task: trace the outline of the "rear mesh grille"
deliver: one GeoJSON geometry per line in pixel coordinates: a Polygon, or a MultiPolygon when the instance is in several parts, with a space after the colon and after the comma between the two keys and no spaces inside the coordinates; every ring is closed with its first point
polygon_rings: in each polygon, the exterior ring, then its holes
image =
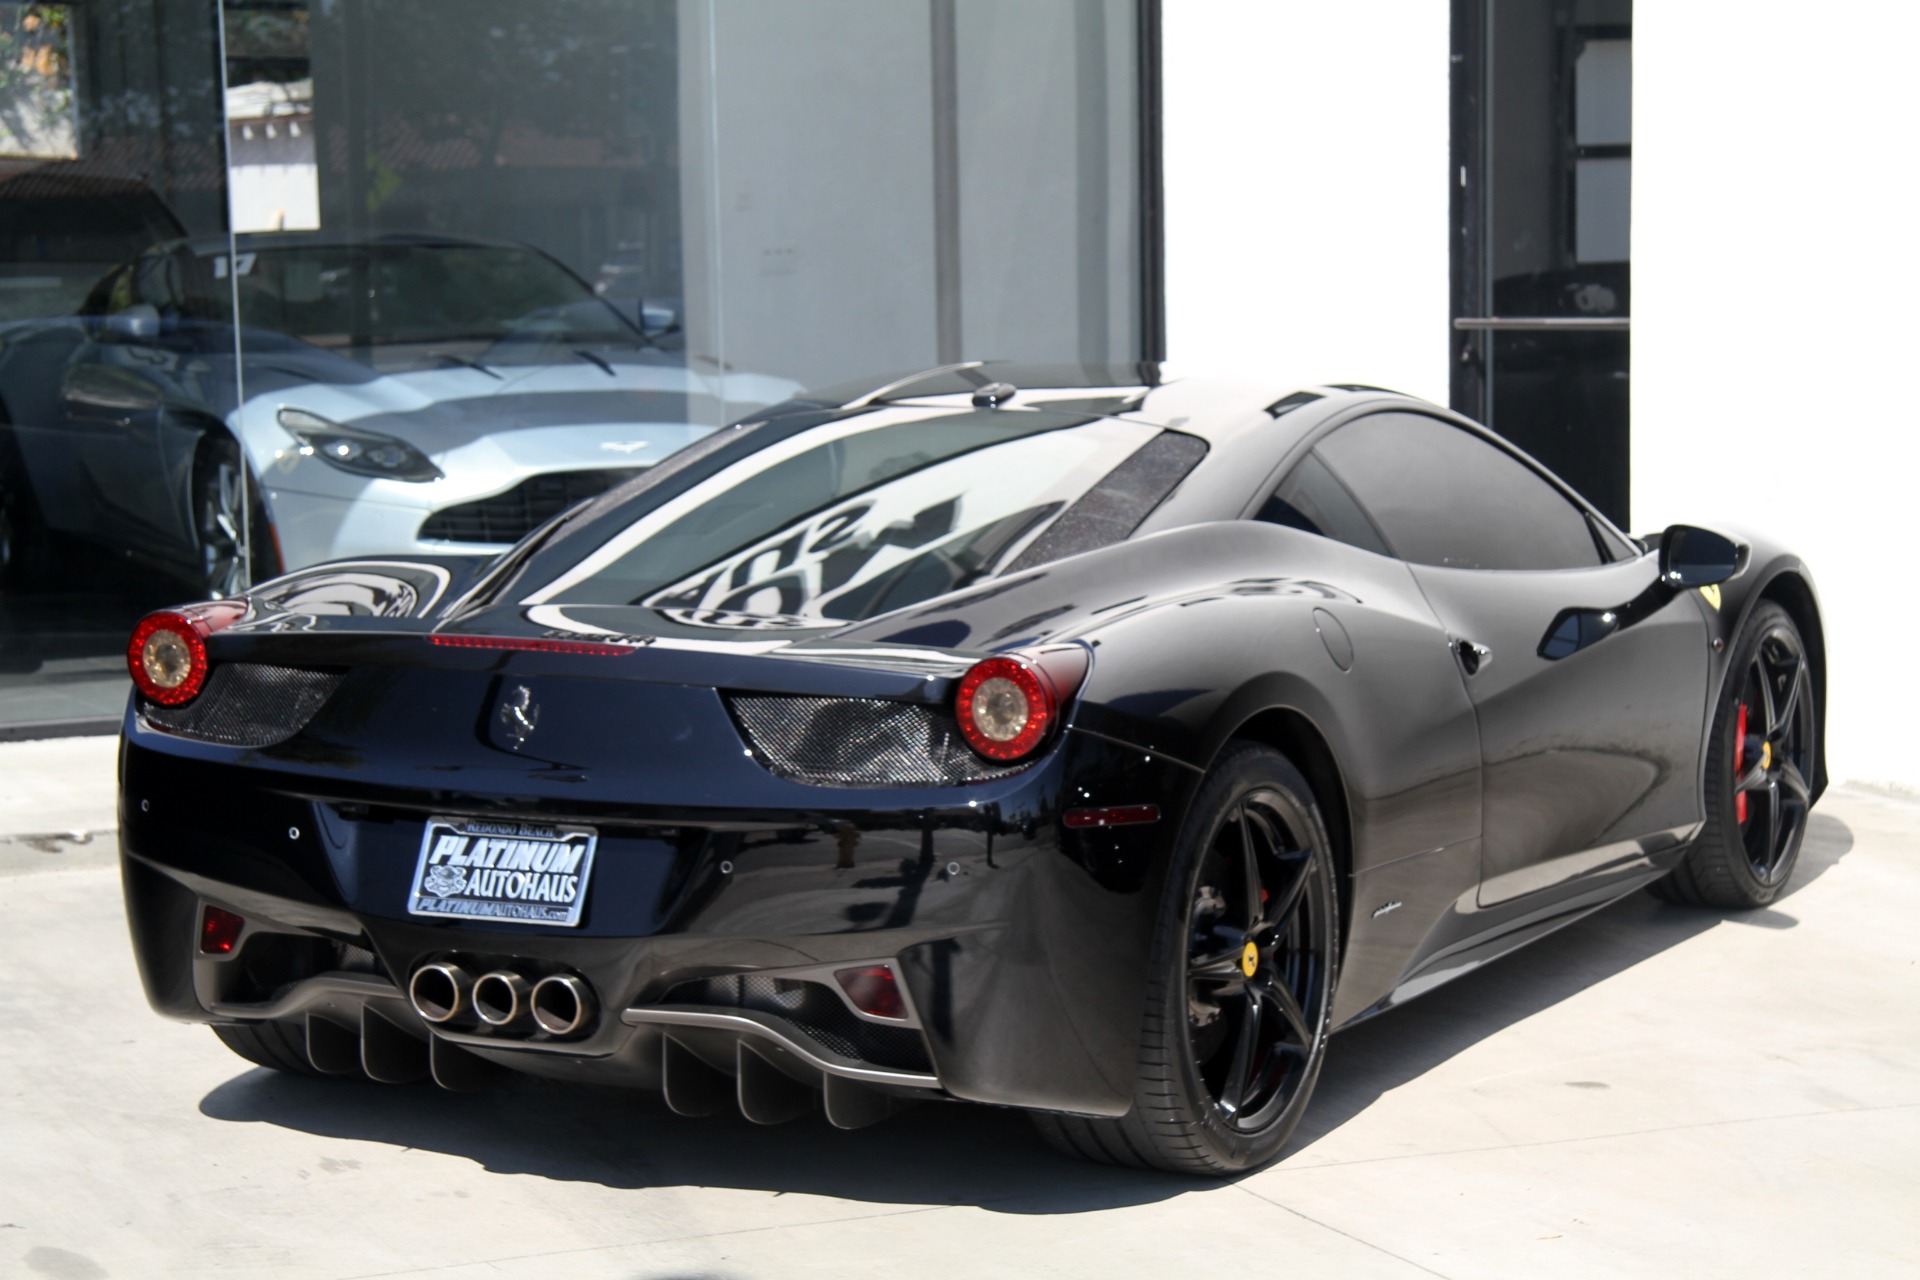
{"type": "Polygon", "coordinates": [[[195,700],[182,707],[145,706],[142,719],[151,728],[185,738],[227,746],[266,747],[286,740],[305,727],[342,681],[343,675],[261,664],[235,663],[218,665],[211,671],[205,688],[195,700]]]}
{"type": "Polygon", "coordinates": [[[929,1072],[933,1069],[921,1034],[912,1028],[878,1025],[858,1017],[830,989],[819,983],[750,974],[703,979],[673,987],[663,1003],[735,1006],[784,1018],[817,1045],[844,1058],[902,1070],[929,1072]]]}
{"type": "Polygon", "coordinates": [[[488,543],[514,543],[542,524],[580,502],[596,496],[641,473],[645,468],[614,469],[555,472],[534,476],[499,495],[451,507],[432,514],[422,525],[418,535],[424,540],[488,543]]]}
{"type": "Polygon", "coordinates": [[[951,719],[929,707],[886,700],[791,696],[733,696],[729,704],[762,763],[777,776],[817,786],[953,785],[1008,776],[1026,767],[993,765],[971,752],[951,719]]]}

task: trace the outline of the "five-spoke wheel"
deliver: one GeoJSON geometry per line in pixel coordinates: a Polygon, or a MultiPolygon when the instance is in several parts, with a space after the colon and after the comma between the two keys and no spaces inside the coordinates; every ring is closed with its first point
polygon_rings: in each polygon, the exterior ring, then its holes
{"type": "Polygon", "coordinates": [[[1200,883],[1191,899],[1187,976],[1188,1037],[1196,1068],[1222,1120],[1239,1131],[1258,1132],[1283,1106],[1313,1056],[1328,994],[1325,969],[1330,922],[1325,917],[1324,895],[1308,893],[1321,869],[1313,848],[1289,827],[1287,797],[1271,788],[1246,793],[1220,824],[1200,870],[1200,883]]]}
{"type": "Polygon", "coordinates": [[[1772,902],[1789,879],[1804,838],[1817,775],[1818,695],[1804,640],[1788,612],[1773,602],[1759,604],[1738,637],[1709,740],[1705,774],[1705,827],[1677,869],[1654,889],[1669,900],[1728,908],[1752,908],[1772,902]]]}
{"type": "Polygon", "coordinates": [[[1140,1047],[1133,1109],[1117,1120],[1035,1115],[1040,1130],[1056,1147],[1087,1159],[1214,1175],[1248,1170],[1276,1157],[1303,1115],[1325,1055],[1338,950],[1336,895],[1331,847],[1313,790],[1297,768],[1272,747],[1237,741],[1223,751],[1188,811],[1170,867],[1140,1047]]]}
{"type": "Polygon", "coordinates": [[[229,435],[210,433],[200,447],[193,474],[192,507],[200,563],[196,583],[208,598],[231,597],[278,573],[278,561],[256,481],[247,473],[237,444],[229,435]]]}
{"type": "Polygon", "coordinates": [[[1813,702],[1810,676],[1800,637],[1789,624],[1768,628],[1744,671],[1737,706],[1732,768],[1737,823],[1750,866],[1757,880],[1772,885],[1783,879],[1801,840],[1811,801],[1813,702]]]}

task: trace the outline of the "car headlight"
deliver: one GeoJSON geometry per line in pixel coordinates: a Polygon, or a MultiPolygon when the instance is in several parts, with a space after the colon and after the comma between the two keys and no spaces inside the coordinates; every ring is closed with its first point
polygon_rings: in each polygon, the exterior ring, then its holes
{"type": "Polygon", "coordinates": [[[425,483],[442,477],[443,473],[429,458],[412,445],[390,436],[332,422],[305,410],[285,406],[278,411],[277,422],[302,444],[302,452],[315,456],[342,471],[358,475],[425,483]]]}

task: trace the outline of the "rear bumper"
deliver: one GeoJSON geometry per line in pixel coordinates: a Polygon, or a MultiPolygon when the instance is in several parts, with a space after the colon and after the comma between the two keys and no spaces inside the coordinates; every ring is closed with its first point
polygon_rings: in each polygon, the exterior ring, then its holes
{"type": "Polygon", "coordinates": [[[716,1087],[714,1074],[734,1076],[743,1106],[764,1064],[822,1089],[849,1114],[862,1114],[846,1082],[1014,1106],[1116,1116],[1130,1106],[1151,941],[1169,845],[1198,775],[1188,768],[1093,735],[1072,732],[1038,767],[1014,777],[970,786],[872,792],[819,788],[814,808],[687,808],[659,805],[571,814],[552,798],[462,795],[456,786],[430,796],[396,796],[371,779],[277,772],[256,752],[175,748],[149,732],[130,735],[122,759],[123,880],[136,956],[150,1002],[162,1014],[195,1022],[317,1017],[329,1029],[361,1033],[375,1058],[396,1029],[452,1064],[461,1057],[566,1078],[666,1088],[675,1106],[716,1087]],[[603,834],[585,915],[578,929],[418,918],[404,909],[423,824],[428,812],[491,813],[595,823],[603,834]],[[429,1026],[405,1001],[407,979],[422,964],[448,959],[468,969],[577,974],[593,989],[598,1015],[574,1038],[497,1031],[474,1022],[429,1026]],[[814,1014],[705,999],[705,980],[874,962],[891,964],[908,991],[917,1046],[823,1033],[814,1014]],[[1158,824],[1069,832],[1058,820],[1064,795],[1083,805],[1160,804],[1158,824]],[[196,934],[206,904],[240,913],[250,924],[230,958],[199,955],[196,934]]]}

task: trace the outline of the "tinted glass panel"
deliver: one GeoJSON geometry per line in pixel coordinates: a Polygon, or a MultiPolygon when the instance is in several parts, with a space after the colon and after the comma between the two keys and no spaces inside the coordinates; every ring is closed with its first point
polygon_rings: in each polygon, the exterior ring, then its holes
{"type": "Polygon", "coordinates": [[[1492,428],[1537,459],[1611,519],[1625,522],[1629,502],[1630,224],[1632,153],[1632,1],[1628,0],[1454,0],[1456,41],[1454,158],[1461,171],[1455,195],[1459,234],[1454,240],[1457,315],[1476,325],[1492,320],[1511,327],[1473,327],[1457,335],[1452,407],[1492,428]]]}
{"type": "MultiPolygon", "coordinates": [[[[0,721],[115,719],[126,702],[125,638],[142,612],[177,601],[233,593],[282,572],[337,558],[497,554],[559,512],[652,471],[725,424],[832,383],[870,389],[909,371],[1004,354],[1055,366],[1132,365],[1155,345],[1143,220],[1143,0],[785,0],[0,0],[0,721]]],[[[1061,534],[1068,547],[1111,535],[1150,493],[1128,486],[1119,505],[1091,506],[1061,534]]],[[[1099,377],[1019,386],[1104,387],[1099,377]]],[[[991,562],[991,538],[965,553],[991,562]]]]}
{"type": "Polygon", "coordinates": [[[1317,451],[1372,517],[1397,555],[1417,563],[1463,568],[1551,570],[1597,565],[1600,558],[1583,512],[1519,460],[1468,432],[1432,418],[1411,414],[1374,414],[1340,428],[1320,444],[1317,451]]]}
{"type": "Polygon", "coordinates": [[[1391,554],[1383,539],[1350,493],[1316,456],[1310,455],[1295,468],[1257,513],[1255,518],[1313,533],[1381,554],[1391,554]]]}

